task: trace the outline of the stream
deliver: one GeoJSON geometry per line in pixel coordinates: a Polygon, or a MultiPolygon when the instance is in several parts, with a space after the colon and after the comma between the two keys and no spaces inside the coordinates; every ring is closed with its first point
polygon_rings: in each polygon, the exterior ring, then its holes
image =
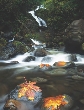
{"type": "MultiPolygon", "coordinates": [[[[6,61],[0,61],[0,110],[15,110],[17,109],[11,109],[9,108],[3,109],[5,104],[7,100],[7,96],[11,91],[15,89],[16,86],[22,83],[24,83],[24,77],[25,77],[27,81],[33,81],[37,82],[36,86],[37,85],[41,88],[42,92],[42,98],[50,97],[54,97],[56,96],[65,94],[70,96],[72,98],[73,102],[71,108],[63,109],[64,110],[84,110],[84,71],[84,56],[82,55],[76,54],[77,61],[74,61],[74,65],[70,66],[60,67],[53,67],[53,65],[55,62],[62,61],[67,62],[71,62],[71,55],[70,53],[66,53],[62,51],[58,51],[57,49],[46,49],[47,51],[51,53],[51,54],[44,57],[35,57],[35,61],[26,62],[23,60],[29,56],[34,55],[34,52],[28,52],[23,55],[19,55],[14,58],[11,59],[6,61]],[[47,64],[51,65],[52,69],[45,71],[47,70],[45,69],[40,69],[39,66],[42,62],[42,64],[47,64]],[[58,72],[56,75],[52,74],[54,69],[56,69],[61,72],[58,72]],[[63,71],[67,71],[66,75],[65,73],[64,75],[63,71]],[[82,70],[83,71],[78,71],[78,70],[82,70]],[[48,71],[48,74],[46,74],[47,72],[48,71]],[[50,61],[49,59],[50,57],[50,61]]],[[[40,108],[32,108],[32,106],[26,105],[27,107],[18,108],[17,110],[41,110],[40,108]]],[[[47,108],[46,110],[48,110],[47,108]]],[[[51,110],[50,108],[49,110],[51,110]]],[[[60,110],[62,110],[61,108],[60,110]]],[[[56,74],[56,71],[55,72],[56,74]]]]}

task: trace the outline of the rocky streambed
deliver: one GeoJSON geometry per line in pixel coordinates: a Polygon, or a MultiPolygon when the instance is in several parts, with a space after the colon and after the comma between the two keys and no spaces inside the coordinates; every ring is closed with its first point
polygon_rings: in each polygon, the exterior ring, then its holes
{"type": "MultiPolygon", "coordinates": [[[[67,63],[64,61],[58,63],[58,61],[51,65],[50,64],[52,57],[48,56],[50,57],[47,57],[46,64],[42,64],[43,61],[44,63],[45,59],[41,60],[39,58],[38,62],[41,62],[38,64],[37,64],[35,60],[33,63],[33,61],[22,63],[22,64],[18,62],[19,63],[10,62],[12,63],[2,62],[0,64],[0,110],[45,110],[52,110],[52,107],[48,108],[44,108],[43,105],[44,102],[42,101],[46,98],[51,97],[55,97],[61,95],[65,95],[65,99],[64,100],[68,101],[68,106],[65,106],[61,107],[60,110],[84,110],[84,64],[77,64],[73,62],[67,62],[67,63]],[[16,98],[15,98],[10,95],[12,91],[16,96],[16,92],[15,88],[17,89],[17,85],[21,85],[20,84],[25,82],[24,77],[26,78],[26,81],[36,82],[36,85],[42,90],[41,93],[42,93],[41,100],[37,102],[39,103],[34,104],[30,101],[23,100],[18,100],[17,96],[16,98]],[[32,65],[30,65],[31,63],[29,62],[32,62],[32,65]],[[11,105],[10,103],[12,103],[12,107],[11,105]],[[34,64],[35,62],[36,66],[34,64]],[[39,64],[41,63],[41,65],[39,65],[39,64]],[[48,63],[49,60],[49,65],[48,63]],[[15,91],[13,91],[14,89],[15,91]]],[[[65,58],[67,59],[66,55],[65,58]]],[[[57,110],[59,110],[59,109],[58,107],[57,110]]],[[[60,57],[59,54],[58,56],[60,57]]],[[[38,98],[38,95],[37,96],[38,98]]]]}
{"type": "MultiPolygon", "coordinates": [[[[54,49],[54,54],[52,50],[51,50],[48,50],[38,49],[33,52],[23,54],[25,55],[20,55],[12,59],[0,62],[0,110],[52,110],[52,104],[49,108],[45,108],[44,105],[45,100],[49,99],[51,96],[52,102],[54,97],[55,101],[60,98],[62,98],[60,100],[65,101],[66,105],[61,105],[63,106],[59,108],[56,104],[54,109],[59,110],[84,110],[84,71],[83,56],[77,55],[71,55],[71,54],[55,50],[54,49]],[[19,88],[18,88],[20,84],[25,83],[25,81],[24,77],[25,77],[27,82],[35,82],[37,87],[38,86],[41,90],[41,92],[36,92],[34,93],[36,97],[34,100],[30,101],[26,96],[20,98],[19,99],[17,93],[18,95],[19,88]],[[63,98],[65,99],[62,100],[62,99],[63,98]]],[[[31,98],[32,97],[28,98],[31,99],[31,98]]],[[[64,103],[65,102],[61,103],[64,104],[64,103]]]]}

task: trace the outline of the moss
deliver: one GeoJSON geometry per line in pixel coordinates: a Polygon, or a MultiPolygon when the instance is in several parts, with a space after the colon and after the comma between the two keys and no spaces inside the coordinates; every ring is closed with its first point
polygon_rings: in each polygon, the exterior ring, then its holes
{"type": "Polygon", "coordinates": [[[27,50],[26,45],[18,41],[14,41],[13,44],[15,47],[17,52],[20,53],[24,53],[28,51],[28,48],[27,50]]]}
{"type": "Polygon", "coordinates": [[[7,43],[5,39],[4,38],[0,38],[0,50],[5,47],[7,43]]]}

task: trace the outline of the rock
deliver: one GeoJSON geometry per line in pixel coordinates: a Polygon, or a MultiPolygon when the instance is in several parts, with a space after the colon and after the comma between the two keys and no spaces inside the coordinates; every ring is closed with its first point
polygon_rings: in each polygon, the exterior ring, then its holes
{"type": "Polygon", "coordinates": [[[68,103],[60,108],[60,110],[70,110],[73,105],[74,101],[72,100],[71,96],[70,96],[66,94],[63,95],[65,96],[64,100],[68,102],[68,103]]]}
{"type": "Polygon", "coordinates": [[[67,70],[65,69],[60,68],[58,69],[54,69],[50,71],[46,71],[45,74],[56,76],[60,76],[65,75],[67,74],[67,70]]]}
{"type": "Polygon", "coordinates": [[[71,61],[75,61],[76,63],[77,59],[76,54],[71,54],[71,61]]]}
{"type": "Polygon", "coordinates": [[[13,32],[5,32],[7,33],[1,32],[1,37],[4,38],[8,41],[13,39],[14,37],[13,32]]]}
{"type": "MultiPolygon", "coordinates": [[[[44,102],[43,105],[42,105],[41,110],[55,110],[56,109],[56,110],[70,110],[73,105],[73,101],[72,98],[69,95],[66,95],[66,94],[63,95],[64,97],[63,101],[67,103],[63,105],[57,106],[57,104],[55,105],[56,102],[55,101],[56,101],[56,97],[49,97],[49,98],[44,99],[44,102]],[[45,103],[49,103],[49,105],[45,103]],[[47,107],[44,106],[47,105],[47,107]],[[49,98],[51,98],[49,99],[49,98]],[[46,99],[47,99],[47,100],[46,99]],[[46,101],[45,101],[46,100],[46,101]]],[[[60,103],[59,99],[60,100],[60,98],[58,98],[57,102],[60,103]]],[[[59,96],[58,96],[59,97],[59,96]]],[[[60,96],[61,97],[61,96],[60,96]]]]}
{"type": "MultiPolygon", "coordinates": [[[[10,100],[7,100],[4,106],[3,110],[34,110],[34,104],[33,106],[31,101],[29,104],[28,102],[22,101],[12,99],[8,99],[10,100]]],[[[39,106],[37,106],[35,109],[38,110],[40,109],[36,108],[39,106]]]]}
{"type": "Polygon", "coordinates": [[[69,62],[60,61],[56,62],[52,65],[55,66],[58,68],[61,67],[67,67],[72,63],[69,62]]]}
{"type": "Polygon", "coordinates": [[[34,56],[39,57],[43,57],[49,54],[50,53],[45,50],[45,49],[39,48],[41,49],[36,49],[34,52],[34,56]]]}
{"type": "Polygon", "coordinates": [[[52,68],[52,66],[48,64],[42,64],[42,63],[38,66],[39,70],[45,71],[46,70],[51,70],[52,68]]]}
{"type": "Polygon", "coordinates": [[[20,62],[17,61],[12,61],[9,63],[16,64],[20,62]]]}
{"type": "Polygon", "coordinates": [[[65,49],[66,51],[75,52],[80,52],[81,51],[81,47],[84,37],[83,39],[84,33],[84,20],[82,19],[78,19],[80,20],[76,20],[71,23],[65,30],[65,34],[67,34],[65,36],[67,37],[65,41],[65,49]]]}
{"type": "Polygon", "coordinates": [[[1,51],[0,52],[1,53],[0,56],[0,60],[6,60],[10,58],[10,56],[11,56],[15,53],[15,49],[12,47],[7,47],[1,51]]]}
{"type": "MultiPolygon", "coordinates": [[[[40,91],[36,91],[32,90],[34,93],[34,99],[33,100],[27,99],[29,98],[25,95],[28,95],[26,94],[23,96],[19,97],[18,94],[20,90],[20,86],[18,86],[20,85],[16,86],[16,88],[9,93],[8,96],[8,100],[12,99],[25,102],[30,103],[33,105],[35,105],[41,100],[42,96],[42,92],[40,91]]],[[[26,83],[21,83],[24,84],[26,83]]]]}
{"type": "Polygon", "coordinates": [[[19,110],[17,109],[21,107],[21,103],[19,101],[12,99],[8,100],[7,100],[4,106],[4,110],[8,110],[9,107],[9,110],[19,110]]]}
{"type": "Polygon", "coordinates": [[[42,83],[47,82],[47,79],[42,78],[38,77],[34,78],[31,78],[31,80],[36,82],[37,83],[42,83]]]}
{"type": "Polygon", "coordinates": [[[74,75],[73,74],[72,79],[79,80],[84,80],[84,77],[78,75],[74,75]]]}
{"type": "Polygon", "coordinates": [[[29,56],[25,58],[24,61],[25,62],[35,61],[35,57],[33,56],[29,56]]]}
{"type": "Polygon", "coordinates": [[[71,68],[67,69],[68,76],[69,75],[73,75],[77,74],[77,70],[73,68],[71,68]]]}
{"type": "Polygon", "coordinates": [[[84,103],[84,99],[80,99],[80,101],[83,105],[84,103]]]}

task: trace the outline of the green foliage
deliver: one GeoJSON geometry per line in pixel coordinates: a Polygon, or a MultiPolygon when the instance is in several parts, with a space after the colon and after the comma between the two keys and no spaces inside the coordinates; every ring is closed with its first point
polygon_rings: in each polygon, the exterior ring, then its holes
{"type": "Polygon", "coordinates": [[[38,11],[38,15],[39,15],[46,20],[48,27],[49,27],[54,31],[52,32],[56,32],[56,33],[64,30],[73,20],[77,19],[84,18],[84,12],[83,14],[84,6],[84,0],[79,1],[81,0],[47,0],[44,2],[44,6],[46,7],[46,10],[42,10],[38,11]]]}
{"type": "Polygon", "coordinates": [[[26,34],[25,37],[26,39],[30,39],[30,38],[34,39],[38,39],[39,38],[39,34],[37,33],[32,33],[34,34],[30,33],[28,34],[26,34]]]}
{"type": "Polygon", "coordinates": [[[5,39],[4,38],[0,38],[0,50],[5,47],[7,43],[5,39]]]}
{"type": "Polygon", "coordinates": [[[31,17],[29,13],[28,15],[28,11],[29,11],[33,10],[36,6],[40,5],[43,1],[44,0],[0,0],[0,25],[6,25],[10,24],[14,26],[15,28],[19,27],[19,23],[18,20],[24,20],[26,18],[30,18],[31,17]]]}
{"type": "Polygon", "coordinates": [[[15,47],[17,52],[20,53],[18,52],[23,53],[24,53],[28,51],[25,45],[22,43],[18,41],[14,41],[13,44],[15,47]]]}

